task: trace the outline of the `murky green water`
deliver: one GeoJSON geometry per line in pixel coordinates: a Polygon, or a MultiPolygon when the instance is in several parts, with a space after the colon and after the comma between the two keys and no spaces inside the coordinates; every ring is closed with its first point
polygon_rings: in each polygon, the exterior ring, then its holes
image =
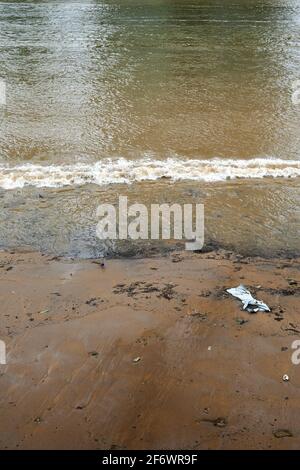
{"type": "MultiPolygon", "coordinates": [[[[51,252],[94,257],[106,249],[95,237],[95,209],[103,201],[117,202],[118,194],[128,195],[132,200],[149,204],[156,202],[205,202],[207,239],[247,252],[268,254],[300,251],[299,235],[300,223],[299,183],[300,105],[292,102],[295,81],[300,78],[300,0],[240,0],[234,1],[182,0],[111,0],[83,2],[0,2],[0,77],[7,83],[6,106],[0,107],[0,241],[2,246],[28,245],[51,252]],[[285,176],[273,179],[262,177],[285,176]]],[[[130,243],[112,248],[114,252],[133,253],[137,246],[130,243]]],[[[143,243],[136,248],[143,253],[150,247],[143,243]]]]}

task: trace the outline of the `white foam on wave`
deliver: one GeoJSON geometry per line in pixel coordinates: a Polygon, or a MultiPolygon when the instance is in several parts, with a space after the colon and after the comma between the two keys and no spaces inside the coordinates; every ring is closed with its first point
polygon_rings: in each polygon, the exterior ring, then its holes
{"type": "Polygon", "coordinates": [[[170,158],[163,160],[145,158],[138,160],[127,160],[123,158],[117,159],[105,159],[92,164],[80,163],[72,165],[53,165],[25,164],[14,166],[0,165],[0,187],[7,189],[21,188],[25,186],[46,187],[78,186],[90,183],[101,185],[123,183],[130,183],[146,181],[153,181],[166,177],[172,181],[187,180],[213,182],[237,178],[259,178],[268,177],[283,178],[300,176],[300,161],[269,158],[258,158],[247,160],[238,160],[217,158],[206,160],[186,160],[178,158],[170,158]]]}

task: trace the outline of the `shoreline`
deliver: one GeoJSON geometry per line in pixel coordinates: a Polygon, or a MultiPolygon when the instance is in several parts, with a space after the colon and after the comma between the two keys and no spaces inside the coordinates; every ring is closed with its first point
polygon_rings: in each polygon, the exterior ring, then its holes
{"type": "MultiPolygon", "coordinates": [[[[300,227],[296,201],[299,193],[299,181],[250,182],[237,180],[233,183],[211,184],[202,185],[181,183],[173,184],[166,182],[152,184],[122,185],[119,194],[128,196],[128,205],[137,202],[146,206],[150,210],[150,204],[176,203],[185,204],[203,204],[205,216],[205,251],[210,248],[237,251],[247,256],[280,257],[300,256],[298,237],[300,227]],[[286,231],[286,225],[291,228],[286,231]]],[[[54,190],[28,188],[18,191],[0,191],[3,211],[0,219],[1,239],[1,246],[12,248],[22,244],[29,245],[34,249],[49,254],[86,259],[104,256],[112,257],[147,256],[157,255],[180,246],[185,247],[183,241],[177,240],[128,240],[116,240],[106,243],[95,235],[98,222],[97,209],[103,202],[114,205],[117,213],[118,191],[114,185],[99,190],[93,185],[87,185],[83,188],[54,190]],[[62,207],[62,211],[57,211],[57,207],[62,207]]]]}
{"type": "Polygon", "coordinates": [[[212,240],[205,242],[202,250],[185,250],[185,240],[176,240],[164,241],[160,240],[156,243],[146,246],[142,243],[139,247],[135,240],[127,240],[128,249],[123,247],[113,252],[111,251],[105,254],[86,257],[74,254],[62,254],[45,250],[39,250],[30,245],[4,246],[0,246],[0,256],[3,254],[21,254],[26,253],[39,254],[44,257],[54,258],[61,260],[79,262],[93,262],[103,260],[111,261],[148,260],[160,258],[167,258],[173,255],[193,253],[196,255],[204,255],[224,252],[228,256],[245,258],[252,260],[260,259],[269,260],[291,260],[300,258],[300,251],[295,250],[279,249],[269,252],[253,249],[249,251],[239,250],[233,245],[222,243],[212,240]]]}
{"type": "Polygon", "coordinates": [[[104,158],[100,161],[59,163],[53,164],[43,164],[44,162],[27,163],[9,165],[5,162],[0,162],[0,188],[6,190],[22,189],[27,186],[32,186],[38,188],[61,188],[71,186],[82,186],[88,184],[99,186],[110,184],[124,184],[153,182],[163,180],[168,180],[174,183],[181,182],[215,183],[243,179],[295,179],[300,177],[300,165],[298,160],[276,158],[267,156],[237,159],[232,157],[199,158],[195,157],[158,155],[151,158],[147,156],[139,158],[133,155],[125,157],[104,158]]]}
{"type": "Polygon", "coordinates": [[[2,305],[0,337],[7,345],[7,365],[0,365],[1,449],[292,449],[300,448],[299,410],[300,366],[293,365],[291,343],[300,336],[299,306],[300,284],[300,259],[279,259],[247,258],[220,250],[207,253],[177,252],[165,257],[106,260],[104,268],[95,261],[62,259],[33,252],[0,253],[0,286],[2,305]],[[224,290],[244,283],[255,297],[266,302],[273,310],[269,313],[250,314],[241,310],[241,303],[224,290]],[[281,379],[285,373],[291,378],[287,383],[281,379]]]}

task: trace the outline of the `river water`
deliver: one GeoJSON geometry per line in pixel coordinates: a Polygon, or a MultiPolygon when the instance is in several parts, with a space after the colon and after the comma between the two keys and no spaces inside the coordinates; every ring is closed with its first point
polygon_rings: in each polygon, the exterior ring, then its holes
{"type": "Polygon", "coordinates": [[[157,244],[150,241],[103,243],[95,235],[97,205],[104,202],[118,203],[118,195],[126,195],[132,203],[205,203],[205,242],[229,247],[245,253],[269,255],[300,253],[299,231],[300,227],[300,104],[293,100],[300,78],[300,0],[218,0],[97,0],[86,2],[0,2],[0,77],[6,84],[6,105],[0,105],[0,246],[5,247],[28,246],[52,253],[93,258],[102,254],[121,255],[146,254],[171,247],[172,243],[157,244]]]}

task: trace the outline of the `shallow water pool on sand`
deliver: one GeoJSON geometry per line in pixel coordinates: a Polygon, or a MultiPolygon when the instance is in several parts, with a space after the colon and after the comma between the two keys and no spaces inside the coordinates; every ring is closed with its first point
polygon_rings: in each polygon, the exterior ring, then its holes
{"type": "Polygon", "coordinates": [[[2,209],[0,215],[0,242],[2,247],[28,246],[50,253],[69,256],[89,257],[110,256],[147,256],[177,248],[184,249],[184,241],[159,241],[143,240],[101,241],[96,236],[96,226],[99,219],[96,215],[97,206],[107,202],[118,207],[119,195],[128,196],[128,205],[137,202],[146,205],[150,213],[150,203],[183,203],[190,204],[203,203],[205,208],[205,250],[211,246],[220,246],[235,250],[244,254],[271,256],[284,254],[289,255],[299,254],[300,213],[299,209],[300,179],[277,180],[268,178],[260,180],[239,180],[218,183],[180,182],[174,184],[167,181],[160,181],[128,185],[107,185],[104,189],[92,184],[78,188],[68,187],[57,189],[38,189],[29,187],[21,190],[0,191],[0,202],[2,209]]]}

